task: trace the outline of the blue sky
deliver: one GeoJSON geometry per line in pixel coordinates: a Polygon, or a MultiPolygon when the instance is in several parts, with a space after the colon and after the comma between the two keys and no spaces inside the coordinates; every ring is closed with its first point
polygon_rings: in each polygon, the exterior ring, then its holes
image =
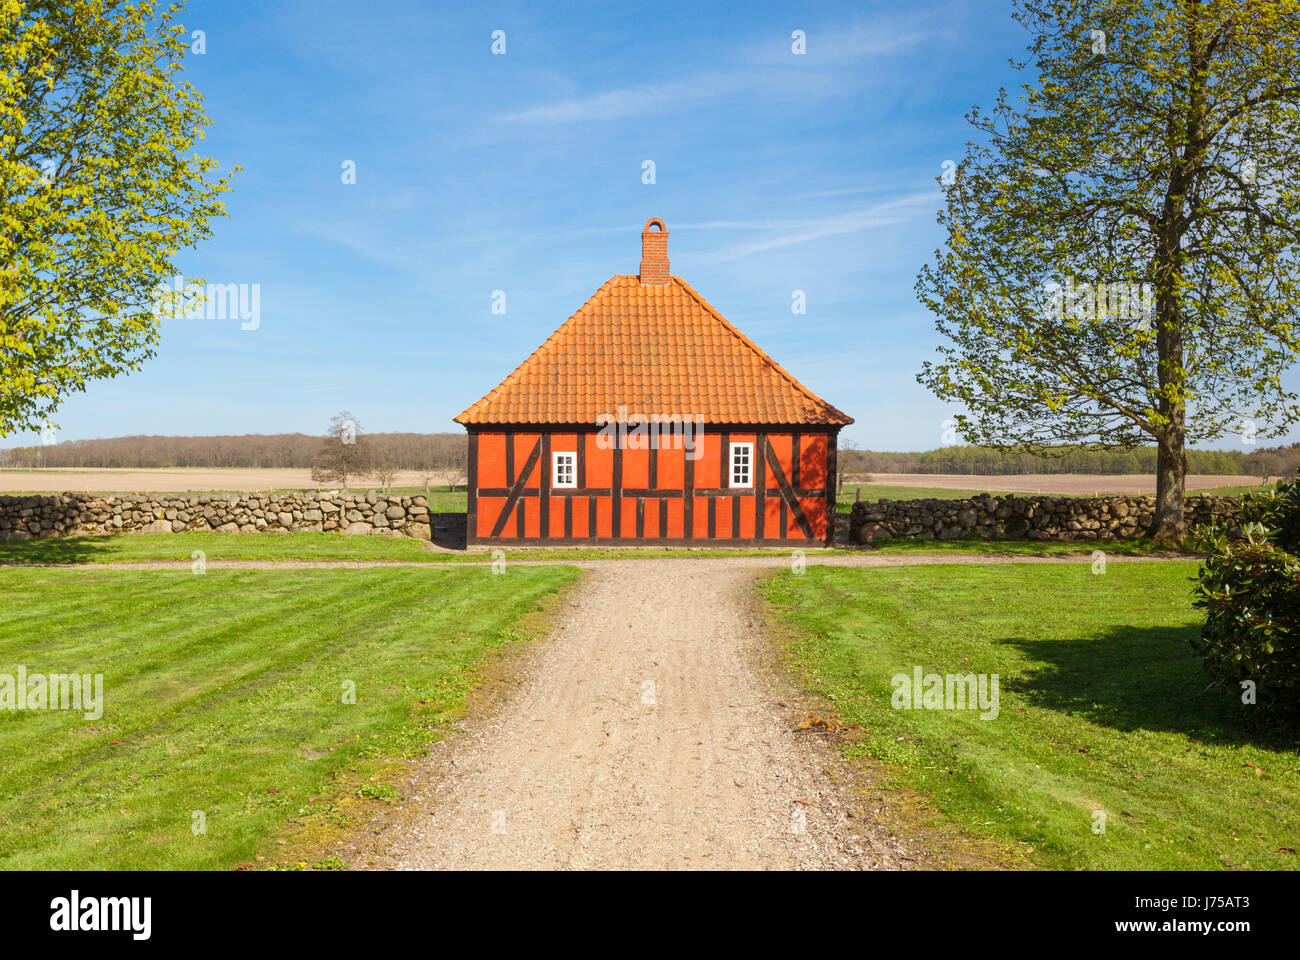
{"type": "Polygon", "coordinates": [[[260,326],[244,331],[237,320],[166,320],[158,356],[133,375],[92,385],[60,410],[60,439],[143,434],[320,433],[333,413],[351,409],[368,431],[459,431],[450,419],[496,384],[613,274],[637,272],[643,221],[657,215],[669,224],[671,267],[804,383],[858,420],[845,434],[863,448],[900,450],[936,448],[948,410],[913,379],[938,337],[912,290],[917,270],[942,240],[934,218],[942,163],[959,158],[968,133],[963,114],[1014,81],[1006,60],[1023,52],[1024,36],[1001,0],[942,3],[385,3],[192,0],[182,23],[205,33],[206,53],[189,58],[187,76],[204,95],[214,123],[204,146],[225,168],[243,166],[213,240],[180,258],[183,271],[213,283],[258,283],[261,288],[260,326]],[[793,290],[806,291],[807,314],[791,313],[793,290]],[[494,290],[506,291],[506,315],[491,313],[494,290]],[[791,52],[794,30],[806,32],[806,55],[791,52]],[[505,32],[505,55],[490,52],[495,30],[505,32]],[[342,183],[343,162],[355,162],[356,184],[342,183]],[[655,162],[655,184],[641,182],[645,160],[655,162]]]}

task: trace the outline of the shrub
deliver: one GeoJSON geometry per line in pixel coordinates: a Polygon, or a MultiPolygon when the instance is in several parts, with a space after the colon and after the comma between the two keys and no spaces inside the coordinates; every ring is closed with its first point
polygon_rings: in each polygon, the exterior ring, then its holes
{"type": "Polygon", "coordinates": [[[1300,712],[1300,556],[1296,556],[1300,535],[1300,482],[1291,482],[1265,494],[1249,494],[1243,498],[1241,537],[1233,540],[1223,528],[1199,531],[1209,553],[1198,573],[1195,606],[1206,611],[1200,638],[1191,642],[1214,681],[1239,687],[1243,681],[1254,681],[1259,703],[1290,712],[1300,712]]]}
{"type": "Polygon", "coordinates": [[[1300,554],[1300,479],[1262,492],[1248,494],[1242,498],[1241,521],[1259,523],[1269,531],[1269,539],[1276,546],[1292,554],[1300,554]]]}

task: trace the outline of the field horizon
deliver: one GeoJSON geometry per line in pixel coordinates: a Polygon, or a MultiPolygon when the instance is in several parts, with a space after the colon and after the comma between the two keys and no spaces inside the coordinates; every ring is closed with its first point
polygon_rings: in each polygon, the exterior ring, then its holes
{"type": "MultiPolygon", "coordinates": [[[[0,496],[40,493],[180,493],[339,489],[339,485],[312,483],[310,470],[303,468],[177,467],[173,468],[84,468],[0,469],[0,496]]],[[[999,493],[1053,494],[1077,496],[1098,495],[1147,495],[1155,493],[1155,475],[1137,474],[1037,474],[997,475],[897,473],[875,473],[845,476],[845,486],[897,487],[999,493]]],[[[1238,474],[1189,474],[1186,479],[1188,491],[1259,486],[1261,478],[1238,474]]],[[[402,470],[395,475],[393,489],[424,488],[425,471],[402,470]]],[[[348,485],[351,490],[381,489],[370,477],[348,485]]],[[[446,490],[449,475],[438,474],[430,490],[446,490]]],[[[467,481],[463,473],[455,478],[456,487],[463,487],[467,481]]]]}

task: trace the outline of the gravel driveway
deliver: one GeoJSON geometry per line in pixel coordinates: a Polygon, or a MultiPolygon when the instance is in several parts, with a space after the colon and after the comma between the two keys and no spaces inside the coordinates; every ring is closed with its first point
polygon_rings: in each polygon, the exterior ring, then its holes
{"type": "Polygon", "coordinates": [[[897,868],[912,860],[906,846],[877,824],[871,812],[878,800],[860,795],[838,756],[814,734],[792,730],[799,712],[775,672],[751,595],[756,574],[765,563],[691,560],[630,560],[592,566],[558,618],[553,636],[532,650],[521,682],[497,709],[465,722],[463,732],[436,746],[409,788],[417,814],[390,823],[367,843],[375,866],[402,869],[547,868],[897,868]]]}

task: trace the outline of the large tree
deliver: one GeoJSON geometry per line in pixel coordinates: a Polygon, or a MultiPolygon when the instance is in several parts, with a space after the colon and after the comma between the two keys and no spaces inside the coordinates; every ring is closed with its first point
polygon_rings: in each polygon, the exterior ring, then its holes
{"type": "Polygon", "coordinates": [[[0,0],[0,436],[41,426],[65,398],[91,381],[135,369],[152,354],[159,335],[160,312],[155,290],[176,273],[171,260],[178,251],[210,236],[209,220],[225,212],[219,198],[228,180],[210,178],[216,162],[192,152],[209,122],[198,93],[178,76],[190,42],[172,4],[160,12],[151,0],[0,0]]]}
{"type": "Polygon", "coordinates": [[[1049,452],[1053,445],[1129,446],[1154,441],[1158,450],[1156,519],[1150,534],[1165,542],[1182,539],[1186,443],[1245,433],[1249,440],[1281,434],[1300,412],[1281,375],[1296,355],[1300,228],[1300,0],[1017,0],[1014,16],[1030,34],[1028,60],[1012,65],[1027,76],[1016,101],[1000,90],[993,110],[967,116],[977,131],[953,177],[944,178],[946,245],[918,277],[917,292],[948,340],[917,378],[940,397],[965,406],[955,417],[965,439],[1012,449],[1049,452]]]}

